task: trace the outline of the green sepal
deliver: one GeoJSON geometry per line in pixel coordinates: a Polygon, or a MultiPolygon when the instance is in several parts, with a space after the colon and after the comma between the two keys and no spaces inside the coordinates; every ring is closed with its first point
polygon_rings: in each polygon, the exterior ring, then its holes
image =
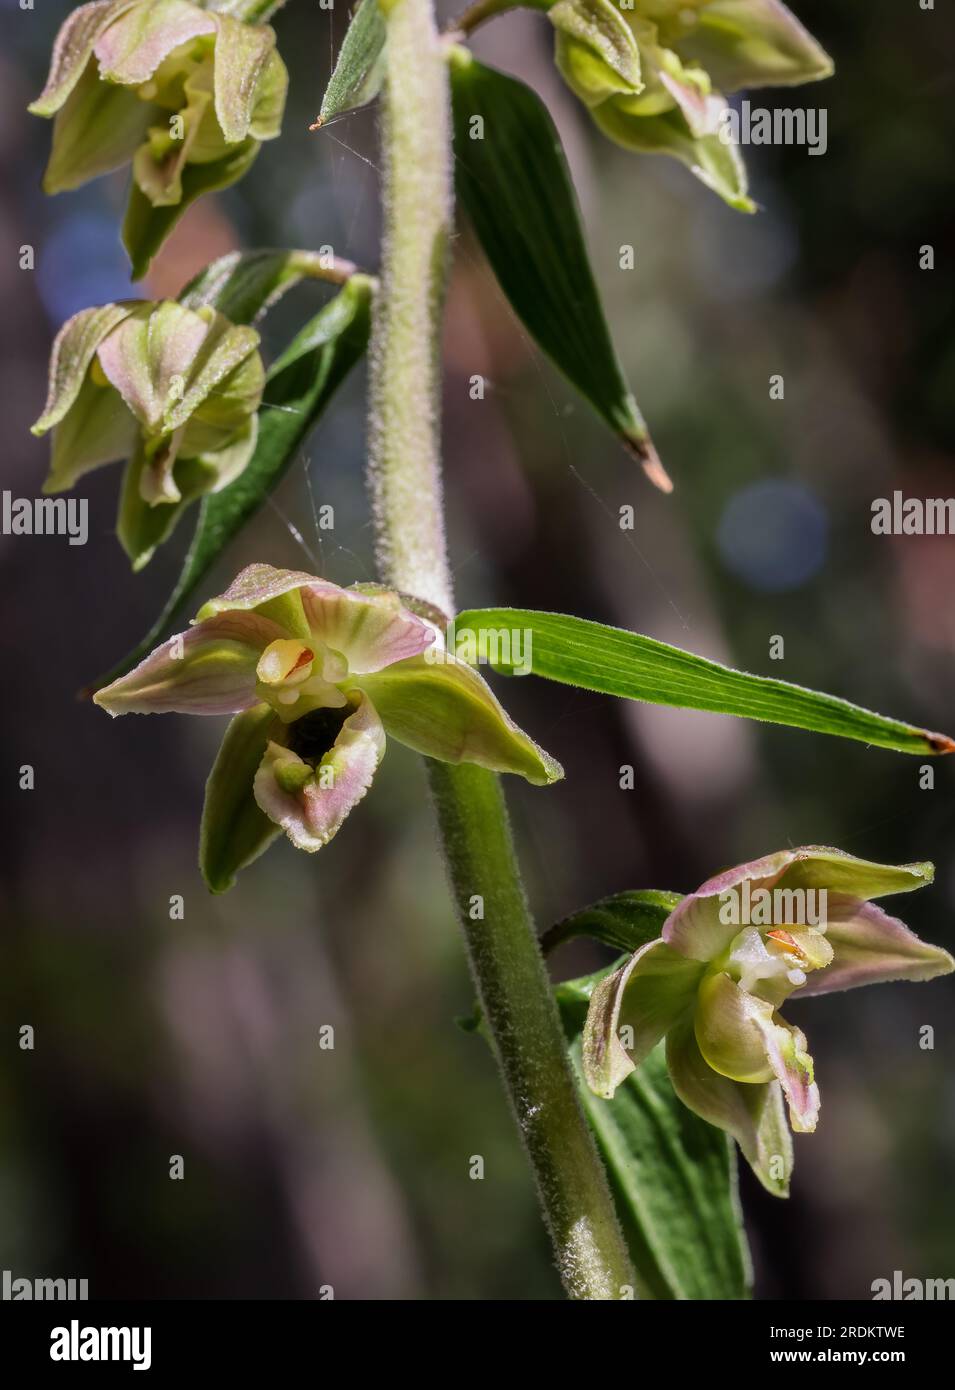
{"type": "Polygon", "coordinates": [[[233,886],[237,872],[259,857],[282,830],[261,811],[253,797],[253,779],[264,756],[275,717],[269,705],[259,705],[232,717],[207,782],[201,825],[199,863],[204,880],[212,893],[223,893],[233,886]]]}
{"type": "Polygon", "coordinates": [[[144,276],[161,245],[190,204],[205,193],[223,189],[240,179],[255,160],[259,147],[258,141],[250,138],[230,150],[222,159],[206,164],[187,164],[182,172],[182,197],[180,202],[171,206],[154,207],[136,183],[132,183],[121,238],[132,263],[132,278],[138,280],[144,276]]]}

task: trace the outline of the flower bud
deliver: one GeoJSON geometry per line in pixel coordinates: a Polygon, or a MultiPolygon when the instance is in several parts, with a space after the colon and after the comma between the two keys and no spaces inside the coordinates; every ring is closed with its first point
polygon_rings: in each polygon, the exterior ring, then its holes
{"type": "Polygon", "coordinates": [[[43,184],[48,194],[76,188],[95,177],[131,161],[133,180],[123,235],[137,279],[144,274],[154,253],[188,204],[205,191],[223,188],[241,176],[254,159],[261,142],[279,135],[287,86],[287,72],[276,50],[274,30],[185,0],[95,0],[72,11],[57,35],[47,86],[29,108],[34,114],[55,118],[52,149],[43,184]]]}
{"type": "Polygon", "coordinates": [[[670,154],[691,168],[694,174],[737,210],[752,211],[745,171],[737,150],[721,128],[726,93],[749,87],[798,84],[830,75],[832,61],[779,0],[631,0],[627,7],[614,0],[560,0],[547,11],[556,31],[555,62],[570,87],[590,109],[597,125],[614,141],[637,152],[670,154]]]}
{"type": "Polygon", "coordinates": [[[253,453],[257,435],[257,412],[264,384],[264,369],[258,349],[259,334],[251,327],[234,325],[209,306],[194,312],[173,301],[130,302],[81,311],[63,326],[52,349],[47,404],[32,430],[37,436],[53,430],[52,464],[44,490],[49,493],[70,489],[82,475],[104,464],[127,459],[118,523],[119,537],[137,570],[147,563],[157,545],[168,536],[188,503],[206,492],[219,490],[240,475],[253,453]]]}

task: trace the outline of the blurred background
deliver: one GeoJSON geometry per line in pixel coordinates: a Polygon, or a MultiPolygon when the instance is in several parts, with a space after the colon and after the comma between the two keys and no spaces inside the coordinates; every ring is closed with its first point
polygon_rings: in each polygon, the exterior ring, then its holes
{"type": "MultiPolygon", "coordinates": [[[[85,548],[51,537],[0,537],[6,654],[2,686],[4,881],[0,1022],[0,1266],[24,1275],[88,1277],[91,1297],[314,1297],[328,1284],[339,1298],[520,1299],[561,1296],[518,1141],[485,1044],[455,1026],[473,1001],[418,760],[392,743],[372,794],[318,859],[278,842],[223,899],[206,894],[195,863],[203,785],[223,727],[219,719],[110,720],[74,694],[142,636],[176,576],[189,525],[134,579],[113,534],[119,475],[115,467],[83,479],[92,524],[85,548]],[[183,1156],[185,1181],[169,1181],[170,1156],[183,1156]],[[468,1178],[474,1153],[485,1156],[485,1181],[468,1178]],[[25,763],[35,767],[35,789],[18,787],[25,763]],[[25,1024],[36,1030],[33,1052],[18,1047],[25,1024]],[[184,920],[170,919],[170,896],[183,896],[184,920]],[[330,1023],[335,1050],[317,1045],[330,1023]]],[[[521,74],[548,99],[576,174],[596,271],[622,358],[677,491],[661,497],[525,338],[465,228],[460,229],[447,321],[446,460],[453,560],[460,604],[502,603],[574,611],[952,733],[955,728],[955,539],[871,535],[874,497],[951,495],[955,366],[951,149],[955,143],[951,16],[888,0],[856,6],[797,0],[797,13],[837,59],[837,77],[821,86],[759,95],[760,105],[826,106],[829,150],[749,149],[757,217],[733,214],[677,164],[629,155],[603,141],[554,73],[547,20],[521,13],[494,22],[474,43],[481,56],[521,74]],[[484,402],[468,398],[473,373],[490,381],[484,402]],[[769,400],[772,374],[784,376],[785,400],[769,400]],[[919,270],[922,246],[935,246],[935,270],[919,270]],[[636,508],[634,531],[618,527],[622,505],[636,508]],[[635,269],[619,269],[622,245],[634,246],[635,269]],[[769,659],[772,637],[784,638],[784,661],[769,659]]],[[[903,904],[914,930],[954,948],[953,767],[937,761],[934,788],[920,787],[920,759],[732,719],[619,703],[532,680],[507,685],[508,709],[566,767],[567,779],[549,792],[507,784],[534,908],[541,928],[594,898],[630,887],[690,890],[718,868],[788,845],[822,842],[882,861],[936,860],[937,884],[903,904]],[[618,787],[623,764],[635,767],[635,790],[618,787]]],[[[816,1137],[798,1139],[793,1199],[777,1203],[741,1175],[760,1297],[868,1298],[875,1277],[955,1275],[953,987],[902,984],[794,1005],[789,1014],[808,1032],[823,1090],[823,1120],[816,1137]],[[918,1046],[924,1024],[934,1026],[934,1051],[918,1046]]],[[[3,0],[0,64],[0,268],[4,489],[39,496],[49,447],[27,433],[45,398],[48,347],[61,320],[81,308],[132,293],[117,231],[127,188],[124,172],[48,201],[39,190],[51,129],[24,109],[44,82],[52,39],[70,5],[3,0]],[[25,244],[35,247],[36,270],[18,269],[25,244]]],[[[378,235],[375,113],[366,111],[308,135],[347,14],[294,0],[274,21],[292,80],[284,133],[237,188],[193,206],[137,294],[173,296],[201,265],[236,246],[325,245],[374,269],[378,235]]],[[[343,584],[373,575],[373,547],[363,489],[365,380],[356,371],[273,499],[222,560],[209,594],[252,559],[315,570],[343,584]],[[335,531],[316,531],[308,482],[316,503],[335,506],[335,531]]],[[[289,296],[264,324],[273,354],[328,294],[310,285],[289,296]]],[[[606,954],[579,942],[554,959],[561,977],[597,968],[606,954]]]]}

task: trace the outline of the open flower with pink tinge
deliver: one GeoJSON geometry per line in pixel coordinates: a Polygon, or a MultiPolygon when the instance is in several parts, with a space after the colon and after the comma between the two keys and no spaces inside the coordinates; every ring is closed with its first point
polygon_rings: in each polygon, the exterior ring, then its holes
{"type": "Polygon", "coordinates": [[[924,981],[954,970],[955,962],[946,950],[927,944],[869,900],[884,895],[910,891],[932,882],[934,867],[928,863],[888,866],[862,860],[834,849],[809,847],[781,851],[721,873],[681,900],[666,919],[660,937],[641,947],[623,966],[598,982],[591,995],[584,1037],[584,1070],[590,1089],[607,1100],[664,1036],[670,1076],[676,1093],[688,1107],[735,1138],[764,1187],[786,1196],[793,1157],[784,1099],[793,1131],[810,1132],[816,1128],[820,1099],[805,1035],[778,1013],[786,1000],[895,980],[924,981]]]}
{"type": "Polygon", "coordinates": [[[316,851],[328,842],[368,790],[390,735],[420,753],[450,763],[469,762],[544,786],[562,776],[562,769],[510,720],[484,680],[474,669],[445,650],[440,629],[405,606],[397,594],[377,586],[340,587],[311,575],[257,564],[244,569],[224,595],[205,604],[190,630],[163,643],[135,669],[98,692],[93,699],[111,714],[175,712],[233,716],[206,788],[199,862],[213,892],[230,888],[236,871],[256,858],[282,829],[301,850],[316,851]]]}

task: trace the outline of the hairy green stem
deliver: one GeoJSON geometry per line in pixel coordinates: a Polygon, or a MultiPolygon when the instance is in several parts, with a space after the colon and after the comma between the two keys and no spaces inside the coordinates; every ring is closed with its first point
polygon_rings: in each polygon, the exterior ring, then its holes
{"type": "MultiPolygon", "coordinates": [[[[375,303],[371,361],[370,479],[381,575],[386,582],[452,615],[453,597],[444,536],[439,430],[440,334],[452,208],[451,146],[446,48],[436,33],[431,0],[379,0],[387,21],[386,75],[382,98],[384,230],[381,287],[375,303]]],[[[576,1299],[613,1299],[628,1295],[636,1285],[603,1169],[577,1098],[560,1022],[525,899],[499,779],[481,768],[428,762],[428,770],[456,905],[468,945],[472,970],[504,1081],[530,1158],[564,1287],[576,1299]]]]}
{"type": "Polygon", "coordinates": [[[371,345],[371,391],[369,433],[370,485],[375,518],[379,569],[394,585],[452,615],[453,596],[445,541],[440,462],[440,331],[447,274],[452,205],[450,110],[445,49],[435,30],[430,0],[379,0],[387,22],[386,73],[382,96],[382,135],[384,226],[380,291],[375,304],[371,345]]]}
{"type": "Polygon", "coordinates": [[[465,933],[484,1020],[488,1023],[509,1096],[532,1166],[564,1287],[573,1298],[611,1300],[633,1295],[636,1285],[603,1171],[575,1091],[561,1026],[523,890],[499,777],[473,765],[450,766],[430,760],[428,768],[457,909],[465,933]]]}

